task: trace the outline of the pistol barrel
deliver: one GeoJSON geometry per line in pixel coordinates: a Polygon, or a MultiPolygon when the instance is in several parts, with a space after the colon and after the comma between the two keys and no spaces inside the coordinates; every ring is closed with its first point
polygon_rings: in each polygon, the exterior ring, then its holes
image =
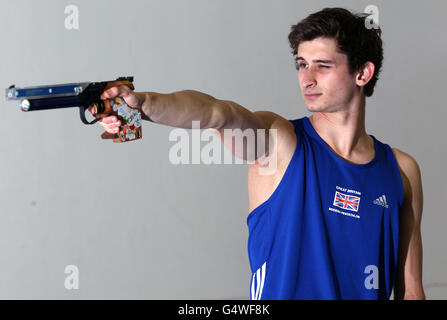
{"type": "Polygon", "coordinates": [[[76,107],[80,105],[80,98],[77,96],[68,96],[66,97],[58,97],[35,99],[27,99],[21,100],[20,105],[22,111],[33,111],[53,109],[76,107]]]}

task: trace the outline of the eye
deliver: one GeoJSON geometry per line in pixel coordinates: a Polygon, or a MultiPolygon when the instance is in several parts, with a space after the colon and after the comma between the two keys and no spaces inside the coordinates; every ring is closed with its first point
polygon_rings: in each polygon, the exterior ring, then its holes
{"type": "Polygon", "coordinates": [[[318,66],[321,68],[325,68],[329,69],[331,67],[329,66],[322,65],[318,66]]]}
{"type": "Polygon", "coordinates": [[[298,70],[302,68],[305,68],[306,66],[306,64],[301,62],[296,62],[296,69],[298,70]]]}

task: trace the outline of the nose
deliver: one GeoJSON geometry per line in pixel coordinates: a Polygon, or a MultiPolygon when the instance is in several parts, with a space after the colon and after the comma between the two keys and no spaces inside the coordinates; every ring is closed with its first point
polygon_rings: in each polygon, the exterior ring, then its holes
{"type": "Polygon", "coordinates": [[[308,89],[306,88],[311,88],[316,86],[317,82],[312,71],[308,69],[307,70],[305,69],[299,76],[302,87],[308,89]]]}

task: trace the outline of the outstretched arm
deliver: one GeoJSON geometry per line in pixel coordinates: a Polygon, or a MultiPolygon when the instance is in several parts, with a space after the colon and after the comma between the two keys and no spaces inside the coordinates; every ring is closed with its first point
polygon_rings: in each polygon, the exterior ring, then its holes
{"type": "MultiPolygon", "coordinates": [[[[136,92],[125,86],[116,86],[103,92],[100,99],[110,99],[120,96],[131,107],[141,110],[142,119],[156,123],[179,128],[192,129],[192,121],[200,121],[200,129],[211,129],[220,136],[223,142],[235,156],[245,160],[255,160],[269,152],[268,131],[264,123],[255,113],[232,101],[226,100],[220,100],[202,92],[191,90],[186,90],[165,94],[153,92],[136,92]],[[264,134],[254,134],[254,141],[243,141],[243,148],[237,149],[231,138],[224,141],[224,129],[239,129],[243,132],[249,130],[256,133],[258,129],[264,130],[264,134]],[[257,146],[263,146],[262,151],[258,153],[257,146]]],[[[117,133],[120,123],[116,116],[109,116],[98,122],[106,131],[111,136],[117,133]]]]}

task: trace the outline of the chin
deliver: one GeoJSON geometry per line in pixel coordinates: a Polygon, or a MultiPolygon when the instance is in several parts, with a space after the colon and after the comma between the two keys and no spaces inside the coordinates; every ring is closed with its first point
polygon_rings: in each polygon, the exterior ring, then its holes
{"type": "Polygon", "coordinates": [[[317,112],[328,113],[336,111],[333,104],[325,104],[321,102],[311,101],[305,101],[306,107],[307,108],[309,112],[317,112]]]}
{"type": "Polygon", "coordinates": [[[320,106],[311,102],[310,103],[306,103],[306,106],[309,112],[326,112],[328,108],[320,106]]]}

